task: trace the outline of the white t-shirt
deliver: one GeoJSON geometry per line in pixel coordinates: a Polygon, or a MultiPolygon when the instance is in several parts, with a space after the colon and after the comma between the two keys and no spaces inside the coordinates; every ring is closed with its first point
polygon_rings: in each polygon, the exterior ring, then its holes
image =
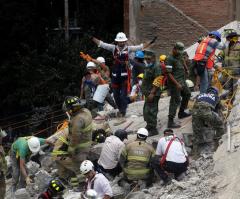
{"type": "Polygon", "coordinates": [[[113,135],[108,137],[107,137],[103,145],[103,146],[98,163],[100,165],[105,169],[112,169],[116,167],[118,163],[121,153],[121,152],[124,147],[124,143],[117,137],[113,135]]]}
{"type": "Polygon", "coordinates": [[[106,195],[107,195],[111,197],[113,196],[112,189],[108,180],[104,175],[100,173],[96,173],[95,177],[90,181],[88,183],[87,190],[90,189],[94,189],[97,193],[98,197],[103,198],[105,194],[106,195]],[[92,184],[93,182],[93,186],[92,184]]]}
{"type": "MultiPolygon", "coordinates": [[[[166,156],[166,161],[169,161],[177,163],[184,163],[186,160],[187,153],[183,142],[182,144],[179,140],[180,139],[175,139],[172,143],[168,151],[167,158],[166,156]]],[[[156,151],[156,155],[158,155],[163,156],[168,145],[168,144],[173,137],[172,135],[164,137],[163,137],[159,140],[156,151]]]]}

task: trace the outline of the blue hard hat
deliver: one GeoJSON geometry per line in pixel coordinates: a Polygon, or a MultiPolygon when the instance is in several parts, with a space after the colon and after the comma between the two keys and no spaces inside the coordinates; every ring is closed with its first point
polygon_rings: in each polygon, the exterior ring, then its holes
{"type": "Polygon", "coordinates": [[[140,51],[136,51],[135,54],[135,58],[139,58],[143,59],[144,57],[144,52],[139,50],[140,51]]]}
{"type": "Polygon", "coordinates": [[[214,35],[219,42],[221,41],[221,34],[217,31],[213,31],[208,34],[209,36],[214,35]]]}

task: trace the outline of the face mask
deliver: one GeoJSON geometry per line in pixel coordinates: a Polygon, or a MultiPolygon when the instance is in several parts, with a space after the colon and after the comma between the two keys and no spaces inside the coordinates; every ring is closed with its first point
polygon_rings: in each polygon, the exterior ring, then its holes
{"type": "Polygon", "coordinates": [[[139,80],[138,83],[141,87],[142,84],[142,80],[139,80]]]}
{"type": "Polygon", "coordinates": [[[146,63],[146,67],[153,67],[155,65],[152,63],[146,63]]]}
{"type": "Polygon", "coordinates": [[[230,40],[233,41],[235,44],[238,40],[238,37],[234,37],[230,40]]]}

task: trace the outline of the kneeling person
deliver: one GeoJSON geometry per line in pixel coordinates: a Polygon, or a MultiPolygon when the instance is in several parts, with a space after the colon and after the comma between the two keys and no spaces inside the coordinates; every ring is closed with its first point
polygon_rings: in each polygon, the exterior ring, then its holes
{"type": "Polygon", "coordinates": [[[140,128],[137,132],[137,140],[126,145],[121,154],[120,161],[120,163],[122,167],[124,172],[124,176],[127,181],[131,181],[144,180],[146,181],[146,185],[150,185],[152,182],[152,174],[153,174],[150,167],[150,161],[153,156],[155,152],[153,147],[149,144],[146,142],[147,136],[148,138],[148,133],[147,129],[143,128],[140,128]]]}
{"type": "Polygon", "coordinates": [[[188,162],[188,157],[184,144],[179,138],[175,136],[172,129],[166,129],[164,132],[164,137],[160,138],[159,142],[158,143],[156,151],[156,155],[153,160],[152,166],[158,174],[162,180],[166,183],[169,181],[168,174],[166,173],[173,173],[176,179],[184,172],[187,170],[188,162]]]}
{"type": "Polygon", "coordinates": [[[121,152],[125,145],[123,144],[124,139],[127,139],[127,132],[124,130],[120,129],[116,131],[115,134],[108,137],[107,137],[105,141],[101,152],[100,157],[98,161],[98,166],[100,170],[106,173],[108,173],[114,177],[119,174],[122,170],[120,165],[119,162],[121,152]]]}

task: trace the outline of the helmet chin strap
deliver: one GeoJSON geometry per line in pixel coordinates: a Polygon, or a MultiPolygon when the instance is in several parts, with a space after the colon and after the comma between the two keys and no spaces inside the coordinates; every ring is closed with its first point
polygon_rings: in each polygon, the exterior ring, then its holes
{"type": "Polygon", "coordinates": [[[67,115],[69,122],[71,119],[71,118],[70,114],[66,111],[66,115],[67,115]]]}

